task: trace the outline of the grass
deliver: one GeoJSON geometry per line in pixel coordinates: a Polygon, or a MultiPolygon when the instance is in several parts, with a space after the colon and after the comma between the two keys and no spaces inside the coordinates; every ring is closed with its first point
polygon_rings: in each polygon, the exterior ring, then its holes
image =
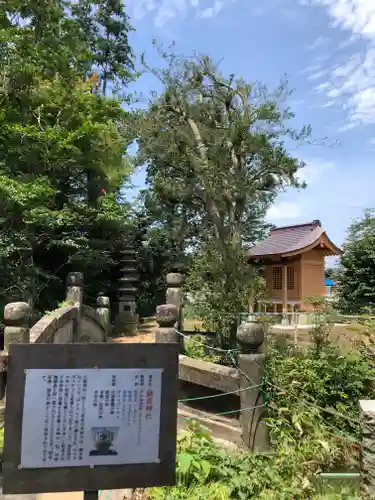
{"type": "Polygon", "coordinates": [[[359,479],[349,479],[342,478],[338,479],[318,479],[317,482],[318,488],[317,486],[318,494],[316,500],[320,499],[329,500],[351,500],[360,498],[360,494],[359,479]]]}
{"type": "MultiPolygon", "coordinates": [[[[364,339],[362,333],[365,329],[364,326],[357,323],[348,325],[334,325],[330,333],[331,341],[336,345],[338,345],[341,351],[346,352],[352,349],[357,341],[364,339]]],[[[312,345],[311,330],[306,328],[299,328],[296,333],[297,341],[298,345],[305,346],[312,345]]],[[[294,341],[295,333],[293,329],[286,329],[278,328],[273,330],[273,333],[285,337],[290,341],[294,341]]]]}
{"type": "MultiPolygon", "coordinates": [[[[362,337],[361,333],[364,330],[364,326],[357,323],[353,323],[349,325],[344,325],[338,324],[334,326],[331,332],[331,336],[333,343],[337,344],[345,352],[352,348],[354,343],[362,337]]],[[[153,341],[155,331],[158,327],[155,317],[144,317],[139,327],[138,335],[132,338],[132,342],[141,341],[153,341]]],[[[205,331],[202,320],[197,316],[184,317],[184,330],[201,332],[205,331]]],[[[304,346],[311,345],[311,336],[308,329],[297,329],[297,340],[298,344],[304,346]]],[[[294,338],[294,333],[293,329],[286,329],[278,328],[273,332],[281,336],[285,336],[288,340],[293,342],[294,338]]]]}
{"type": "Polygon", "coordinates": [[[188,331],[198,331],[203,332],[206,330],[204,329],[202,320],[198,317],[192,317],[188,318],[184,318],[184,329],[188,331]]]}

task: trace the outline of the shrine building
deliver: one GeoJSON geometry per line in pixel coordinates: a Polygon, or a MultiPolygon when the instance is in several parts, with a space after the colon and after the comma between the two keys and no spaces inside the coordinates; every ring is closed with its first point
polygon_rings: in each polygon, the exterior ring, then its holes
{"type": "MultiPolygon", "coordinates": [[[[292,312],[312,308],[303,301],[309,297],[326,296],[325,273],[324,261],[326,256],[337,256],[342,254],[342,250],[335,246],[322,227],[319,219],[311,222],[301,224],[276,228],[271,229],[267,239],[261,242],[250,250],[249,261],[264,266],[264,272],[268,294],[268,298],[263,304],[262,309],[267,312],[282,313],[292,312]]],[[[253,309],[253,304],[250,304],[250,309],[253,309]]]]}

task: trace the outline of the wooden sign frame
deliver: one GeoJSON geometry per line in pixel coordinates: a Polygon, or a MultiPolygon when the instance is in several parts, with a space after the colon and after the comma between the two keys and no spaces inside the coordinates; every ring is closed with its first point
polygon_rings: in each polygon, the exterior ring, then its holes
{"type": "Polygon", "coordinates": [[[175,485],[177,422],[178,377],[178,361],[179,343],[159,344],[131,344],[91,343],[89,344],[10,344],[7,384],[7,395],[5,417],[4,461],[3,466],[3,494],[44,493],[78,491],[86,491],[175,485]],[[27,369],[81,369],[83,368],[109,368],[113,369],[136,368],[148,369],[153,368],[163,369],[162,380],[159,449],[160,463],[109,465],[28,469],[21,468],[21,450],[22,426],[26,373],[27,369]]]}

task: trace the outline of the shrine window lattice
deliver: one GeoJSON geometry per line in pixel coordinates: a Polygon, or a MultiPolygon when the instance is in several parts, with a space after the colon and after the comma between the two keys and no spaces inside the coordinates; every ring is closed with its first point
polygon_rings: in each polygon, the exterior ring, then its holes
{"type": "MultiPolygon", "coordinates": [[[[283,266],[276,266],[278,267],[273,267],[272,272],[272,276],[273,290],[283,290],[283,266]]],[[[287,290],[294,290],[295,286],[295,272],[294,267],[288,265],[287,270],[287,290]]]]}
{"type": "Polygon", "coordinates": [[[287,289],[290,290],[294,290],[295,284],[295,276],[294,267],[290,266],[288,266],[287,269],[287,289]]]}
{"type": "Polygon", "coordinates": [[[283,288],[283,274],[282,272],[283,270],[281,266],[277,266],[272,268],[272,275],[273,289],[276,290],[282,290],[283,288]]]}

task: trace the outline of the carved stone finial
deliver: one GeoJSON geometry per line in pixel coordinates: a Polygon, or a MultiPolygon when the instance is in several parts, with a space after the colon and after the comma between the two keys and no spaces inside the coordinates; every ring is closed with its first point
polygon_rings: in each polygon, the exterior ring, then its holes
{"type": "Polygon", "coordinates": [[[4,347],[7,352],[11,343],[28,343],[30,339],[29,323],[29,319],[31,308],[26,302],[14,302],[6,305],[4,309],[4,320],[6,325],[4,332],[4,347]]]}
{"type": "Polygon", "coordinates": [[[108,308],[109,308],[110,302],[109,297],[105,296],[101,294],[97,297],[97,299],[96,304],[97,302],[97,307],[108,308]]]}
{"type": "Polygon", "coordinates": [[[242,353],[253,353],[258,351],[259,347],[263,344],[264,340],[265,329],[263,324],[259,322],[254,321],[241,324],[237,330],[237,340],[241,348],[242,353]]]}
{"type": "Polygon", "coordinates": [[[70,286],[83,287],[84,281],[84,277],[82,273],[80,272],[71,272],[68,274],[67,281],[67,286],[70,287],[70,286]]]}
{"type": "Polygon", "coordinates": [[[84,277],[81,272],[69,272],[67,279],[67,286],[66,301],[71,304],[82,306],[83,300],[83,293],[84,277]]]}
{"type": "Polygon", "coordinates": [[[184,276],[180,273],[174,272],[172,272],[167,274],[166,278],[166,282],[168,286],[173,288],[174,287],[178,288],[183,286],[184,280],[184,276]]]}
{"type": "Polygon", "coordinates": [[[160,328],[161,327],[172,328],[178,320],[178,309],[175,305],[171,304],[165,304],[163,305],[159,305],[156,310],[156,320],[160,328]]]}
{"type": "Polygon", "coordinates": [[[31,310],[30,305],[25,302],[12,302],[14,303],[9,303],[5,306],[4,311],[4,317],[5,323],[10,325],[17,324],[23,325],[28,322],[29,317],[31,310]]]}

